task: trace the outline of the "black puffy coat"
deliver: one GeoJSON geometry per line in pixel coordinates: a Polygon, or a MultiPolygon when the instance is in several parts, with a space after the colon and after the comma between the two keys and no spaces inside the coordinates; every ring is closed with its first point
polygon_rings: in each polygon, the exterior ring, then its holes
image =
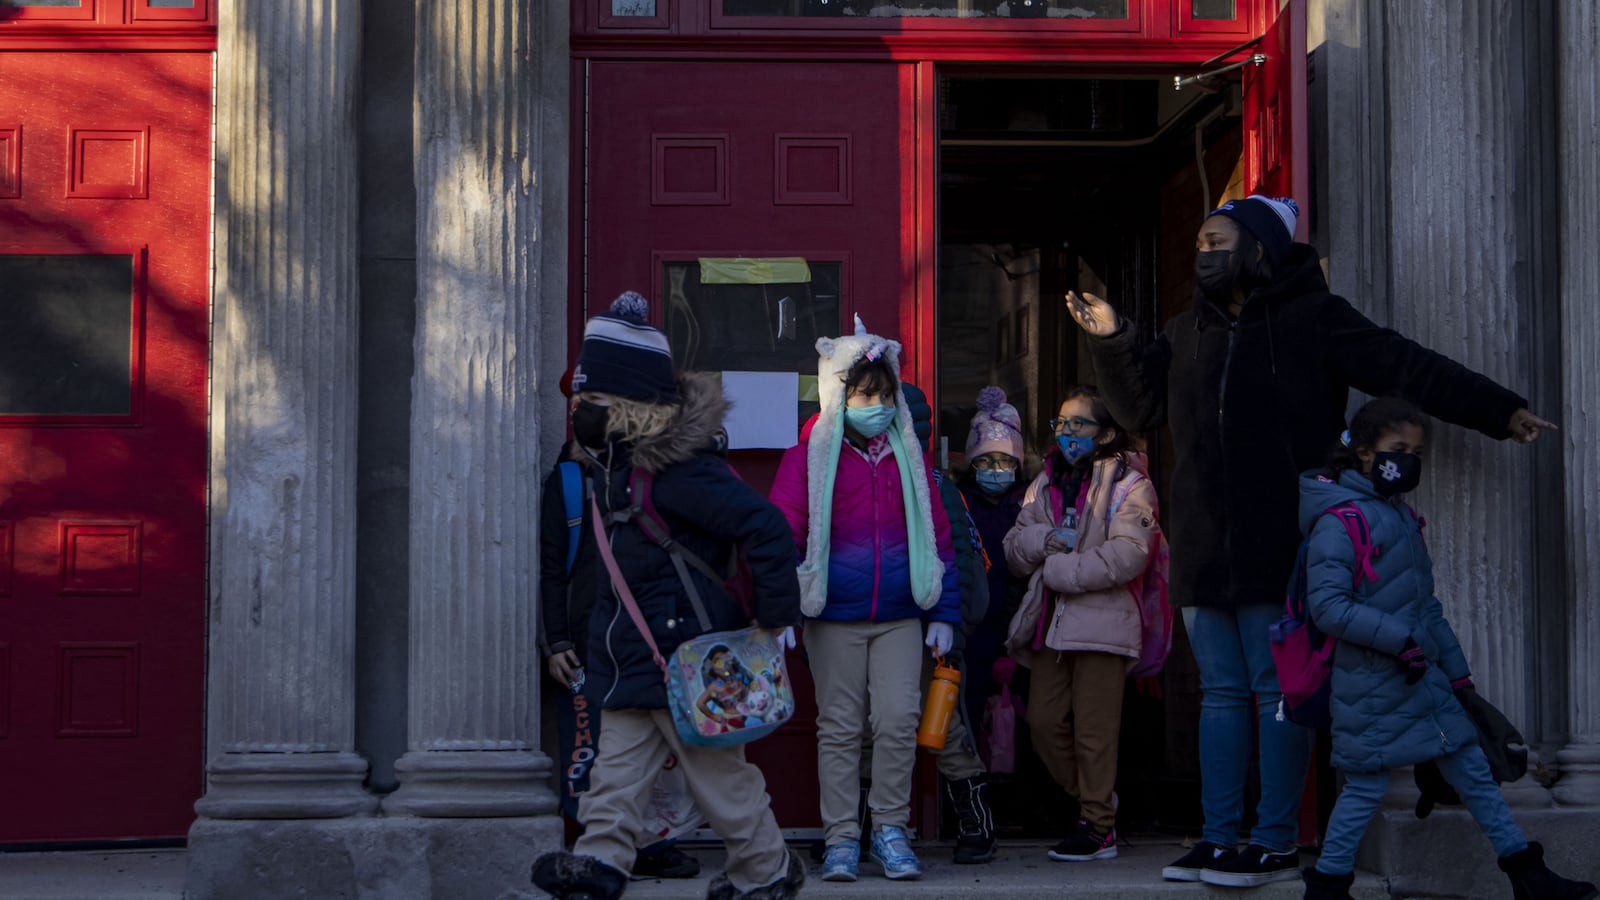
{"type": "MultiPolygon", "coordinates": [[[[631,508],[629,487],[634,467],[653,473],[652,502],[675,541],[714,568],[721,568],[735,545],[740,547],[755,579],[754,621],[764,628],[780,628],[800,623],[794,538],[783,515],[764,497],[737,477],[723,455],[722,423],[727,408],[718,383],[705,375],[687,375],[680,380],[680,411],[660,434],[630,444],[614,444],[604,464],[585,458],[604,521],[631,508]]],[[[667,707],[663,673],[614,591],[602,561],[596,559],[591,572],[599,588],[590,622],[586,695],[606,709],[650,709],[667,707]]],[[[682,643],[703,633],[686,591],[668,553],[631,522],[611,522],[606,528],[617,563],[664,658],[682,643]]],[[[750,626],[750,619],[720,585],[691,569],[715,632],[750,626]]]]}
{"type": "Polygon", "coordinates": [[[1298,476],[1321,465],[1343,428],[1350,387],[1374,396],[1399,395],[1419,405],[1432,416],[1505,439],[1512,414],[1527,404],[1523,398],[1459,364],[1367,319],[1343,298],[1330,293],[1313,247],[1295,244],[1278,279],[1250,293],[1236,321],[1205,300],[1170,320],[1154,343],[1142,347],[1129,330],[1089,342],[1098,379],[1114,418],[1132,431],[1147,431],[1165,424],[1170,426],[1176,455],[1167,507],[1171,559],[1170,586],[1179,605],[1218,606],[1281,602],[1300,541],[1298,476]]]}

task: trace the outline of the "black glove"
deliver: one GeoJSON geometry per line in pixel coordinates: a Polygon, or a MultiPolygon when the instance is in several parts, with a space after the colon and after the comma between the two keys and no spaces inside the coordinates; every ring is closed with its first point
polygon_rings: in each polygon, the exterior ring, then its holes
{"type": "Polygon", "coordinates": [[[1423,678],[1427,669],[1427,660],[1420,646],[1412,639],[1408,637],[1399,656],[1400,661],[1406,668],[1405,681],[1407,685],[1415,685],[1423,678]]]}

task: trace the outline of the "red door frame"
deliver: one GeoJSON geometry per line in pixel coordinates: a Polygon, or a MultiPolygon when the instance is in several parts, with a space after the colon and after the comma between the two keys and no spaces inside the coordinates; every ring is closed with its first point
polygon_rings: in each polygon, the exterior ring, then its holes
{"type": "MultiPolygon", "coordinates": [[[[700,61],[755,60],[837,62],[886,59],[913,65],[913,119],[914,196],[911,209],[902,210],[902,256],[916,267],[903,289],[898,327],[907,355],[906,374],[928,392],[933,409],[938,410],[935,296],[938,242],[937,67],[951,63],[1054,71],[1135,74],[1194,74],[1247,57],[1246,51],[1267,53],[1269,62],[1244,77],[1259,84],[1270,84],[1284,115],[1279,127],[1288,135],[1285,165],[1273,173],[1247,159],[1247,185],[1297,198],[1306,210],[1308,194],[1305,141],[1305,0],[1289,0],[1283,27],[1277,27],[1278,0],[1240,0],[1236,22],[1197,21],[1187,14],[1187,0],[1130,0],[1130,20],[1116,24],[1077,20],[830,19],[740,19],[720,15],[720,0],[656,0],[656,15],[636,18],[610,15],[610,0],[572,0],[572,157],[573,163],[569,284],[569,359],[576,359],[585,319],[603,299],[588,298],[589,161],[585,124],[591,109],[589,66],[593,61],[618,59],[700,61]]],[[[934,833],[938,823],[936,773],[920,754],[916,793],[922,796],[917,823],[924,833],[934,833]]],[[[1273,121],[1259,114],[1251,120],[1256,145],[1265,146],[1271,139],[1258,133],[1273,121]]],[[[785,256],[797,252],[771,235],[755,237],[785,256]]],[[[1257,89],[1254,98],[1263,109],[1269,98],[1257,89]]],[[[1309,217],[1302,214],[1300,240],[1309,217]]]]}

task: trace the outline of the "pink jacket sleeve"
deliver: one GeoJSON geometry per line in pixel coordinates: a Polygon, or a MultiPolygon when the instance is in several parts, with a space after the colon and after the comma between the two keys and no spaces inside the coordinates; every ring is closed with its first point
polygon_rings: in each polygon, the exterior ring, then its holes
{"type": "Polygon", "coordinates": [[[1031,576],[1044,562],[1046,557],[1045,544],[1054,528],[1048,513],[1048,490],[1044,482],[1045,476],[1041,475],[1028,490],[1017,520],[1004,539],[1005,556],[1012,574],[1024,578],[1031,576]]]}
{"type": "Polygon", "coordinates": [[[793,533],[798,557],[803,559],[805,555],[809,521],[809,496],[807,480],[807,444],[801,443],[786,451],[783,457],[769,493],[769,499],[783,514],[793,533]]]}

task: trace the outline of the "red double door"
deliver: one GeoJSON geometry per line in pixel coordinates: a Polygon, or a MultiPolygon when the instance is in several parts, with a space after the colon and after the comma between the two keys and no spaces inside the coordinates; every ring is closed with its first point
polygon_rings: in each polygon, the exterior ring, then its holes
{"type": "Polygon", "coordinates": [[[211,54],[0,52],[0,811],[0,844],[184,836],[202,787],[204,713],[208,299],[209,295],[211,54]]]}

